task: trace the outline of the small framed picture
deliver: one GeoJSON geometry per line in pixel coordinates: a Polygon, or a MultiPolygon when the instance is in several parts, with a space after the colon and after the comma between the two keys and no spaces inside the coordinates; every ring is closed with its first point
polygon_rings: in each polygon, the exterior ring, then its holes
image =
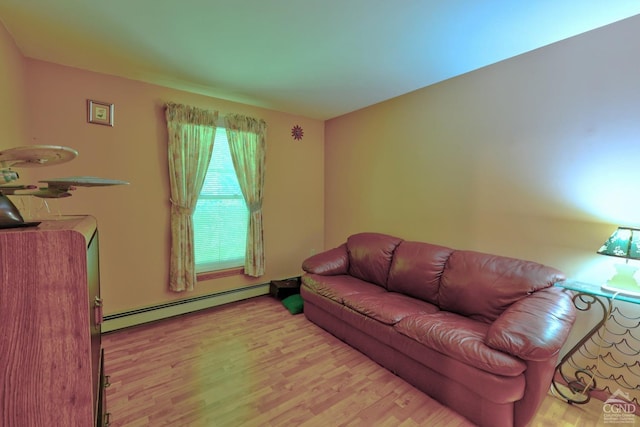
{"type": "Polygon", "coordinates": [[[91,100],[88,100],[87,106],[88,110],[88,122],[90,123],[104,125],[109,126],[113,126],[114,112],[114,104],[91,100]]]}

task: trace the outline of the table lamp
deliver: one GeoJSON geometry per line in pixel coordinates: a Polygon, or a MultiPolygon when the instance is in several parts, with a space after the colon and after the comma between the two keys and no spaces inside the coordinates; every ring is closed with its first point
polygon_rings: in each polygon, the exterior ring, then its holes
{"type": "Polygon", "coordinates": [[[629,263],[629,259],[640,259],[640,229],[625,227],[618,227],[596,253],[625,259],[625,263],[618,263],[614,265],[616,272],[606,283],[602,285],[602,289],[606,291],[634,297],[640,297],[640,285],[634,276],[638,269],[637,267],[629,263]]]}

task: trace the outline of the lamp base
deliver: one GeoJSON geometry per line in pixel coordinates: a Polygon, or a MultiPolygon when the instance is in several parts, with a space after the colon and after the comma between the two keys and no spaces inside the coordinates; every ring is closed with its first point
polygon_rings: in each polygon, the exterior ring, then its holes
{"type": "Polygon", "coordinates": [[[601,289],[608,292],[638,298],[640,297],[640,286],[634,276],[637,270],[637,267],[627,264],[615,264],[616,273],[607,283],[602,285],[601,289]]]}

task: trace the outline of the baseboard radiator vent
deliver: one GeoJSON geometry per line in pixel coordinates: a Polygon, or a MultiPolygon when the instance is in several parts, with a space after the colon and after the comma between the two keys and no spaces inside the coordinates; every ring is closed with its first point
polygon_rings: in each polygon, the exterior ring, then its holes
{"type": "Polygon", "coordinates": [[[104,316],[102,327],[102,333],[114,331],[125,328],[163,319],[221,305],[267,294],[269,293],[269,284],[261,284],[230,291],[200,296],[130,311],[104,316]]]}

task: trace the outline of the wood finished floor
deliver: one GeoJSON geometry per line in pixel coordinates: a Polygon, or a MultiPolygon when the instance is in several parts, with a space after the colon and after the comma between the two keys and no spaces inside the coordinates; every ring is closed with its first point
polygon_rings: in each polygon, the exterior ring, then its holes
{"type": "MultiPolygon", "coordinates": [[[[273,298],[265,296],[103,335],[106,373],[110,375],[111,385],[107,390],[108,410],[111,414],[111,427],[162,426],[224,427],[255,426],[364,426],[397,427],[401,426],[456,427],[471,426],[468,421],[458,416],[355,350],[306,320],[304,315],[292,316],[273,298]]],[[[569,405],[550,395],[545,399],[531,427],[605,426],[601,419],[603,402],[593,400],[589,405],[569,405]]]]}

